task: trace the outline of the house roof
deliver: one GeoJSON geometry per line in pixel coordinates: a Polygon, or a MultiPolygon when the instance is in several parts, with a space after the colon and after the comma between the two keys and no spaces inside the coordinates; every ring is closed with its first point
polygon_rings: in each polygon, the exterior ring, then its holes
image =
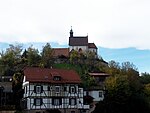
{"type": "Polygon", "coordinates": [[[69,40],[69,46],[88,46],[88,36],[84,37],[70,37],[69,40]]]}
{"type": "Polygon", "coordinates": [[[64,55],[62,56],[69,57],[69,48],[53,48],[53,57],[58,57],[64,55]]]}
{"type": "Polygon", "coordinates": [[[89,75],[96,77],[104,77],[111,76],[109,74],[105,73],[89,73],[89,75]]]}
{"type": "Polygon", "coordinates": [[[88,43],[88,48],[92,48],[97,49],[96,45],[94,44],[96,43],[88,43]]]}
{"type": "Polygon", "coordinates": [[[26,81],[33,82],[37,82],[52,83],[78,83],[76,84],[81,83],[81,80],[78,74],[73,70],[57,69],[42,68],[36,67],[26,67],[24,70],[24,75],[26,79],[26,81]],[[59,81],[54,80],[53,77],[56,76],[60,76],[61,78],[61,80],[59,81]]]}

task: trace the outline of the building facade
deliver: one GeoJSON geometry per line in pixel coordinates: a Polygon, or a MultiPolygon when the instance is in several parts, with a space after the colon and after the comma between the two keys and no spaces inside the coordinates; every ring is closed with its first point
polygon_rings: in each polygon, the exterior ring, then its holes
{"type": "Polygon", "coordinates": [[[96,86],[94,86],[86,89],[88,90],[84,91],[84,96],[91,96],[93,98],[93,102],[96,103],[100,101],[103,101],[105,93],[105,89],[104,82],[106,78],[110,76],[109,74],[105,73],[89,73],[89,75],[95,79],[96,86]]]}
{"type": "Polygon", "coordinates": [[[48,110],[55,109],[59,110],[62,113],[84,113],[88,111],[89,109],[89,105],[84,105],[83,102],[83,88],[81,87],[80,86],[81,81],[79,75],[75,72],[72,70],[53,69],[49,69],[32,67],[28,68],[25,68],[24,73],[23,87],[24,91],[23,101],[24,103],[24,110],[25,112],[36,113],[46,113],[48,110]]]}

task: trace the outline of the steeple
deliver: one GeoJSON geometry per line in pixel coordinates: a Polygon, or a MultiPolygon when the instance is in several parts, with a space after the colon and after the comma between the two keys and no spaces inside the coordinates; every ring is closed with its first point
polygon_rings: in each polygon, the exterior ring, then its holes
{"type": "Polygon", "coordinates": [[[72,27],[71,25],[70,36],[71,37],[73,37],[73,32],[72,27]]]}

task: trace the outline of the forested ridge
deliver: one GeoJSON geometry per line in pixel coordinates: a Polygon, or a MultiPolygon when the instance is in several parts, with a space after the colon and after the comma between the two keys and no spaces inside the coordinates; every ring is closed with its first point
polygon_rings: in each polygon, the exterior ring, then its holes
{"type": "MultiPolygon", "coordinates": [[[[79,54],[75,51],[71,53],[70,57],[65,59],[65,62],[61,63],[56,63],[55,60],[56,60],[53,56],[53,49],[52,49],[50,44],[48,43],[42,47],[44,48],[40,51],[32,46],[29,47],[25,49],[23,49],[21,45],[11,45],[5,50],[0,52],[0,76],[13,76],[13,80],[12,82],[14,94],[17,100],[21,98],[21,96],[17,96],[22,93],[20,90],[22,86],[23,73],[22,72],[25,67],[31,67],[52,68],[56,68],[73,69],[77,71],[81,78],[82,82],[82,86],[85,88],[93,86],[95,86],[95,80],[87,73],[92,72],[102,72],[107,73],[111,76],[106,79],[105,84],[105,96],[104,101],[99,102],[96,107],[94,113],[150,113],[150,74],[145,72],[140,75],[135,65],[129,62],[124,62],[120,64],[120,63],[114,61],[106,62],[100,57],[99,58],[95,58],[93,53],[87,53],[79,54]]],[[[16,100],[17,109],[20,109],[20,105],[18,108],[18,104],[16,100]]]]}

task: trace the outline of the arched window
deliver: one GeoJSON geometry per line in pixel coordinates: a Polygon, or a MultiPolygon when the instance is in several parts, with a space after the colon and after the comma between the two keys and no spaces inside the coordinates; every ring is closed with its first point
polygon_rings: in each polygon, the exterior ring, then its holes
{"type": "Polygon", "coordinates": [[[79,52],[82,52],[82,50],[83,49],[79,48],[79,52]]]}

